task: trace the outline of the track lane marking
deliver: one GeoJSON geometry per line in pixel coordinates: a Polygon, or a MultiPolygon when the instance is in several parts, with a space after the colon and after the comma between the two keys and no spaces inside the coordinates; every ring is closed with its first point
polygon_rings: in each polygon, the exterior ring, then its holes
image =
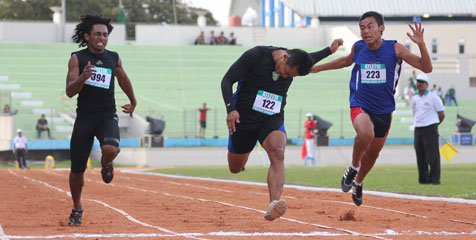
{"type": "MultiPolygon", "coordinates": [[[[126,212],[120,209],[113,207],[110,205],[98,200],[92,199],[84,199],[82,200],[91,201],[97,203],[98,203],[119,213],[128,219],[128,220],[143,226],[152,228],[171,234],[176,235],[177,233],[167,229],[149,224],[141,221],[131,216],[126,212]]],[[[66,191],[51,185],[46,182],[38,180],[25,176],[21,176],[15,173],[11,170],[8,170],[11,174],[18,177],[22,177],[35,183],[41,184],[47,187],[66,194],[70,197],[71,197],[71,193],[68,191],[66,191]]],[[[201,238],[196,238],[192,236],[189,237],[185,236],[183,237],[195,239],[206,240],[201,238]]]]}

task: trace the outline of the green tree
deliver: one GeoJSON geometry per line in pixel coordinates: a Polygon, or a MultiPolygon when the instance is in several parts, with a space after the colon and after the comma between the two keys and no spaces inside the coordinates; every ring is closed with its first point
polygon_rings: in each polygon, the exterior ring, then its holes
{"type": "Polygon", "coordinates": [[[3,0],[0,6],[0,19],[15,20],[19,20],[52,21],[53,13],[50,9],[51,6],[59,6],[62,0],[3,0]]]}
{"type": "MultiPolygon", "coordinates": [[[[177,20],[177,24],[191,25],[196,24],[198,15],[196,11],[206,11],[207,25],[217,25],[217,22],[209,11],[204,9],[190,7],[179,0],[122,0],[123,6],[123,14],[120,20],[121,10],[119,4],[119,0],[66,0],[66,22],[77,22],[81,14],[100,14],[104,16],[112,18],[114,22],[126,23],[127,34],[128,38],[134,38],[135,34],[135,23],[168,24],[174,24],[175,21],[174,16],[173,5],[175,1],[177,20]]],[[[61,0],[4,0],[0,2],[0,19],[15,20],[38,20],[51,21],[53,14],[49,7],[61,5],[61,0]]]]}

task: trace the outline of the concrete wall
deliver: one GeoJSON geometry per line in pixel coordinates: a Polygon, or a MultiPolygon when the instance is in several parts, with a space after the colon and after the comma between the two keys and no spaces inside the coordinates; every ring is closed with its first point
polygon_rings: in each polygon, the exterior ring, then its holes
{"type": "MultiPolygon", "coordinates": [[[[62,42],[59,25],[55,24],[52,22],[38,22],[4,21],[0,23],[0,42],[21,42],[44,43],[62,42]]],[[[113,23],[114,28],[109,39],[109,43],[118,44],[124,44],[126,38],[125,27],[123,24],[113,23]]],[[[66,23],[65,30],[64,42],[72,42],[72,37],[77,23],[66,23]]]]}
{"type": "Polygon", "coordinates": [[[278,28],[232,27],[215,27],[209,26],[205,27],[189,26],[166,26],[139,24],[136,27],[136,44],[159,45],[167,45],[171,46],[182,45],[192,45],[202,30],[205,34],[205,41],[209,44],[212,29],[217,37],[222,30],[225,36],[229,36],[230,32],[234,32],[238,44],[246,46],[267,45],[290,47],[309,47],[326,45],[326,34],[325,29],[320,28],[316,29],[306,28],[278,28]]]}

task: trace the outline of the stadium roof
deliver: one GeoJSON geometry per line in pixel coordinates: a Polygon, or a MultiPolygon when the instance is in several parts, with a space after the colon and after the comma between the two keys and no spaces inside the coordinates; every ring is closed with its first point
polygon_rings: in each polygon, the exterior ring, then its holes
{"type": "Polygon", "coordinates": [[[472,16],[476,15],[476,0],[388,0],[302,0],[280,0],[285,4],[303,17],[311,17],[315,16],[324,17],[352,17],[359,16],[368,11],[376,11],[388,17],[420,16],[427,13],[431,16],[472,16]]]}

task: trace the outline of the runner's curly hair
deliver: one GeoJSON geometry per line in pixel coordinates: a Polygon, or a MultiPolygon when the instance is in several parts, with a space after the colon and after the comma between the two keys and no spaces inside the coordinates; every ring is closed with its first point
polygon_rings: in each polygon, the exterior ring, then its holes
{"type": "Polygon", "coordinates": [[[92,15],[86,14],[80,16],[80,23],[76,25],[75,32],[75,33],[72,37],[75,42],[79,43],[79,47],[82,47],[87,46],[87,42],[84,37],[84,33],[90,34],[91,31],[94,25],[98,24],[102,24],[106,25],[108,30],[108,34],[112,33],[113,27],[110,22],[111,22],[111,18],[107,18],[102,16],[103,15],[92,15]]]}

